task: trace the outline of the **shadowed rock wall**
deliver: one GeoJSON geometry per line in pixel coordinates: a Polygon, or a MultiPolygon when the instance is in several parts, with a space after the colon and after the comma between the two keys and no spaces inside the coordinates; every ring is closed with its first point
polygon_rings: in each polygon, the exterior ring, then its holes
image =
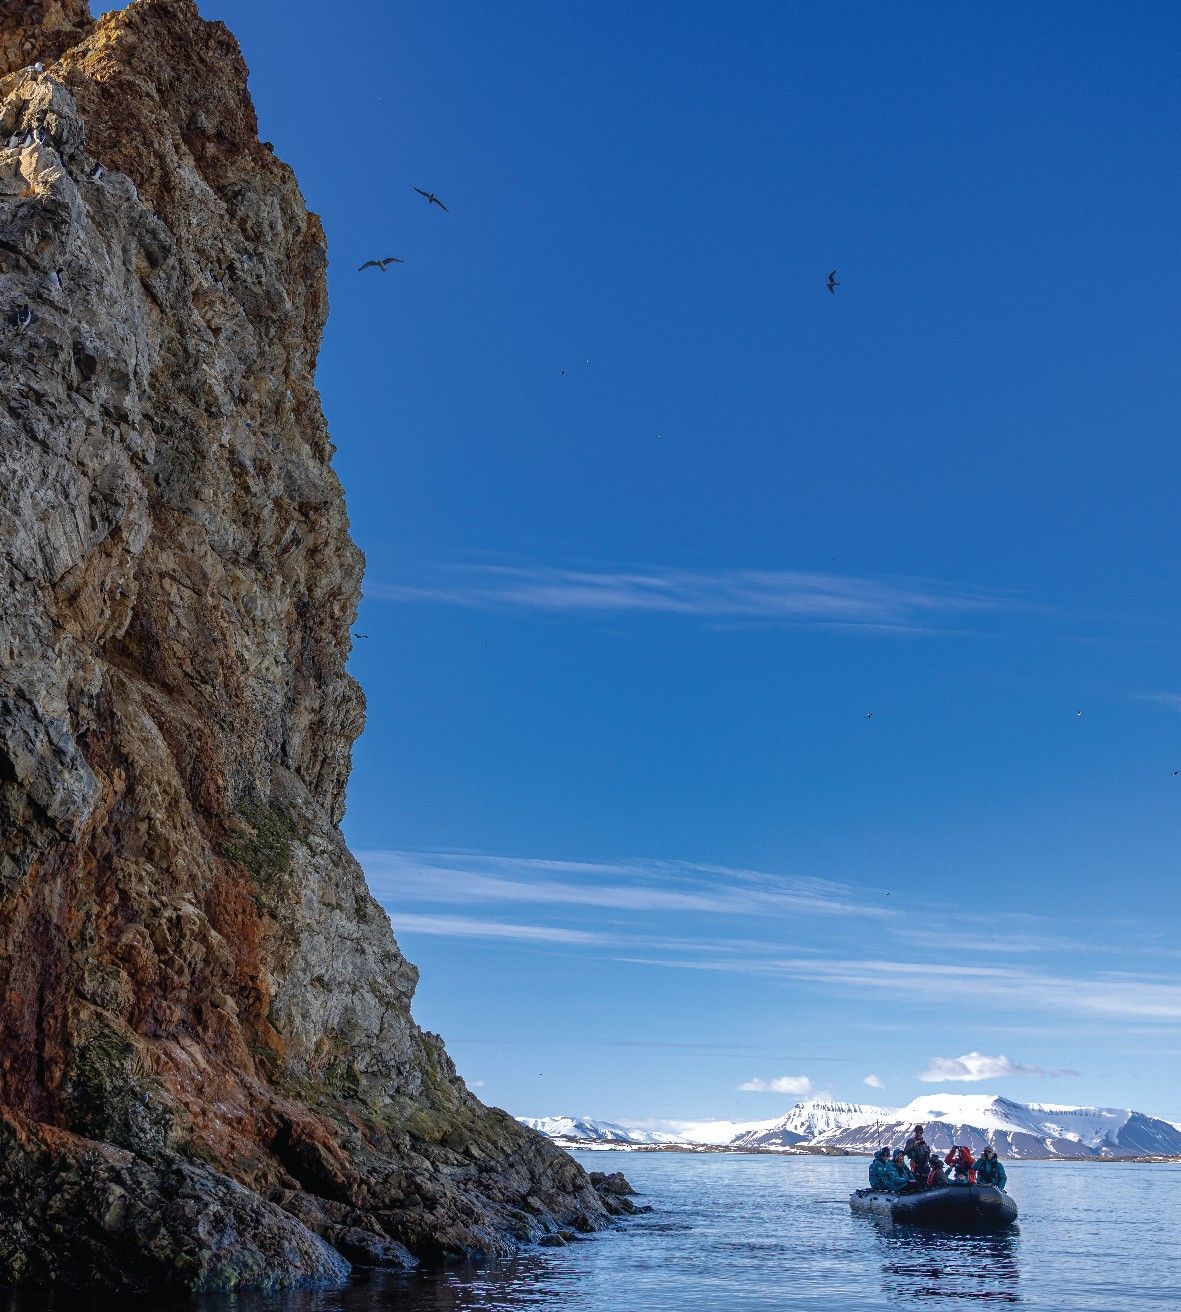
{"type": "Polygon", "coordinates": [[[191,0],[141,0],[92,24],[81,0],[0,0],[0,789],[0,1283],[42,1280],[132,1288],[339,1280],[352,1260],[392,1262],[499,1251],[567,1225],[589,1230],[631,1204],[597,1192],[572,1159],[467,1092],[438,1040],[415,1026],[409,1007],[416,979],[337,828],[364,700],[345,667],[361,574],[313,376],[327,306],[324,236],[288,169],[259,138],[239,49],[223,25],[203,22],[191,0]]]}

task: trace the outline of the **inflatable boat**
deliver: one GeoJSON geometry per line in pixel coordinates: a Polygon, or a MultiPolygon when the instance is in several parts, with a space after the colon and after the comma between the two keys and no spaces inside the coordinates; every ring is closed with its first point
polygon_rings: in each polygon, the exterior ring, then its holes
{"type": "Polygon", "coordinates": [[[866,1189],[854,1191],[849,1200],[852,1212],[876,1217],[896,1224],[962,1232],[993,1232],[1005,1229],[1016,1221],[1018,1214],[1017,1204],[998,1187],[963,1183],[927,1190],[898,1194],[866,1189]]]}

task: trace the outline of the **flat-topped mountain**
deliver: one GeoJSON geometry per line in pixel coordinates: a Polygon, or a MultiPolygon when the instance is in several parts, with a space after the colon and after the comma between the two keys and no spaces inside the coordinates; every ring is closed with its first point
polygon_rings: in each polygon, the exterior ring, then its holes
{"type": "Polygon", "coordinates": [[[671,1135],[621,1125],[617,1123],[577,1117],[557,1116],[540,1118],[518,1118],[521,1124],[535,1130],[549,1138],[566,1142],[648,1144],[670,1143],[676,1141],[671,1135]]]}
{"type": "Polygon", "coordinates": [[[879,1109],[879,1116],[831,1130],[813,1140],[816,1144],[869,1153],[884,1144],[900,1146],[918,1123],[924,1123],[926,1136],[935,1147],[946,1148],[953,1143],[966,1144],[976,1153],[990,1143],[1001,1155],[1011,1157],[1109,1157],[1181,1153],[1181,1132],[1170,1123],[1135,1110],[1018,1103],[1005,1097],[982,1095],[926,1095],[895,1111],[879,1109]]]}

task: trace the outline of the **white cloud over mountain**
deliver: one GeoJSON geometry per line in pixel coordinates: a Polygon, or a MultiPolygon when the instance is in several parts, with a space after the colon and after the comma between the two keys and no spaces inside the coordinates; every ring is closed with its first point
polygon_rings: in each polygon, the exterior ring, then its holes
{"type": "Polygon", "coordinates": [[[737,1086],[740,1091],[750,1092],[783,1093],[806,1097],[815,1091],[815,1087],[811,1079],[804,1075],[786,1075],[767,1079],[759,1077],[753,1078],[737,1086]]]}
{"type": "Polygon", "coordinates": [[[1016,1062],[1004,1055],[991,1056],[974,1051],[955,1058],[938,1057],[932,1058],[927,1069],[917,1074],[917,1079],[925,1083],[962,1082],[978,1082],[1001,1077],[1057,1077],[1078,1075],[1077,1071],[1061,1069],[1051,1070],[1039,1066],[1016,1062]]]}

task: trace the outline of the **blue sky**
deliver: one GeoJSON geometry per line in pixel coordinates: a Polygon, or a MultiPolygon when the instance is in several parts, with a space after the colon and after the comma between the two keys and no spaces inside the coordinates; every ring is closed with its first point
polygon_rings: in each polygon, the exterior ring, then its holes
{"type": "Polygon", "coordinates": [[[353,666],[368,695],[369,724],[356,750],[346,830],[422,979],[415,1010],[486,1098],[520,1114],[575,1113],[615,1117],[772,1116],[801,1088],[897,1104],[940,1088],[1139,1107],[1181,1119],[1181,980],[1177,968],[1181,681],[1177,535],[1181,180],[1174,169],[1179,11],[1165,4],[474,3],[321,4],[203,0],[243,41],[264,133],[291,164],[329,232],[331,315],[319,377],[357,538],[369,560],[353,666]],[[355,266],[389,254],[407,261],[384,274],[355,266]],[[426,207],[412,187],[434,188],[451,212],[426,207]]]}

